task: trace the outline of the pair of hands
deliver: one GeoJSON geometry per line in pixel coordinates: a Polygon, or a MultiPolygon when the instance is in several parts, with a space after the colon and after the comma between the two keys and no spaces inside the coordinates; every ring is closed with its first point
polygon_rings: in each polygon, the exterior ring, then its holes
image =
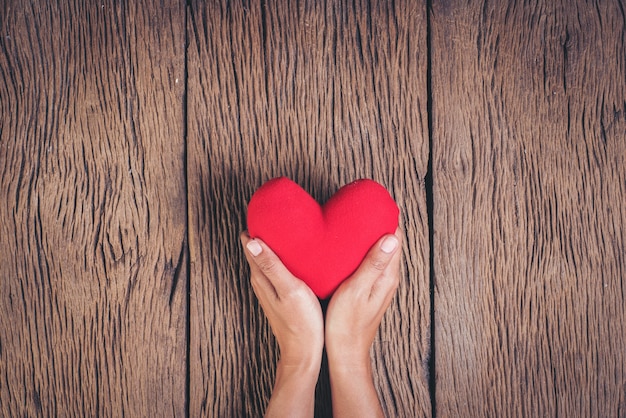
{"type": "Polygon", "coordinates": [[[272,250],[259,239],[251,239],[245,231],[240,236],[251,271],[251,284],[269,322],[280,347],[280,358],[277,368],[275,388],[266,412],[267,416],[312,416],[314,409],[314,392],[321,364],[322,352],[325,344],[328,358],[334,416],[382,416],[382,412],[373,383],[369,351],[384,313],[390,304],[399,283],[401,234],[397,229],[395,234],[385,235],[372,247],[355,273],[340,285],[331,298],[327,309],[325,321],[318,298],[306,284],[291,274],[272,250]]]}

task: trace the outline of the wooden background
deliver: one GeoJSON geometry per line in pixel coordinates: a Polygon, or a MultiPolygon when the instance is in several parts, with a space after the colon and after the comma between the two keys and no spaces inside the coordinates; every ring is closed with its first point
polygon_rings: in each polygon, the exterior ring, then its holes
{"type": "MultiPolygon", "coordinates": [[[[256,188],[273,176],[288,175],[321,201],[355,178],[370,177],[385,185],[399,204],[405,239],[402,283],[372,349],[376,386],[388,416],[626,416],[626,5],[622,0],[509,2],[467,1],[195,1],[0,1],[0,416],[260,416],[271,394],[278,348],[252,291],[237,234],[245,228],[246,203],[256,188]]],[[[331,415],[328,369],[324,363],[318,385],[316,416],[331,415]]]]}

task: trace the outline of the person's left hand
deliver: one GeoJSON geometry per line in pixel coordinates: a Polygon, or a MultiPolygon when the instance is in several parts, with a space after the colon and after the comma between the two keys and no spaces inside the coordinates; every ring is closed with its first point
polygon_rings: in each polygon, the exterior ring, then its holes
{"type": "Polygon", "coordinates": [[[330,300],[326,314],[325,342],[330,374],[333,414],[336,416],[383,417],[383,411],[373,381],[370,354],[370,348],[374,340],[384,313],[390,305],[400,281],[400,265],[402,234],[398,228],[395,233],[384,236],[372,247],[356,271],[340,285],[330,300]]]}
{"type": "Polygon", "coordinates": [[[393,234],[389,234],[381,238],[370,250],[356,271],[346,280],[341,284],[331,298],[326,315],[326,326],[325,333],[326,345],[329,361],[337,359],[344,367],[350,363],[369,366],[370,362],[369,351],[374,339],[383,316],[394,296],[400,280],[400,269],[402,234],[399,228],[393,234]]]}

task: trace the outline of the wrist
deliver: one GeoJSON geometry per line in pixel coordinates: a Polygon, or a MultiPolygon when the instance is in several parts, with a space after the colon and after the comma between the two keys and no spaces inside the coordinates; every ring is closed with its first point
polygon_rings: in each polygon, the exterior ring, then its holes
{"type": "Polygon", "coordinates": [[[382,417],[383,414],[374,382],[371,359],[368,352],[368,356],[347,356],[343,355],[335,357],[329,357],[329,370],[331,390],[333,402],[333,414],[336,416],[353,416],[382,417]]]}
{"type": "Polygon", "coordinates": [[[300,347],[288,347],[283,351],[281,347],[279,360],[277,366],[287,370],[294,371],[298,373],[311,374],[315,374],[317,376],[321,367],[323,344],[319,347],[306,347],[310,349],[305,350],[300,347]]]}
{"type": "Polygon", "coordinates": [[[356,377],[371,376],[372,372],[371,358],[370,357],[369,350],[358,349],[360,350],[344,350],[336,351],[332,350],[327,350],[327,355],[329,371],[337,376],[343,376],[343,375],[356,377]]]}
{"type": "Polygon", "coordinates": [[[265,417],[280,417],[284,416],[297,417],[305,417],[312,416],[314,412],[315,390],[321,363],[311,362],[285,362],[282,357],[277,364],[275,383],[271,399],[266,410],[265,417]]]}
{"type": "Polygon", "coordinates": [[[277,374],[280,372],[287,376],[301,376],[304,378],[309,378],[317,380],[321,367],[321,354],[319,358],[311,357],[303,358],[301,357],[297,359],[283,356],[281,356],[277,364],[277,374]]]}
{"type": "Polygon", "coordinates": [[[326,340],[326,353],[330,365],[344,366],[357,369],[370,368],[371,364],[370,351],[370,344],[367,343],[354,338],[349,339],[331,338],[326,340]]]}
{"type": "Polygon", "coordinates": [[[299,395],[306,396],[307,393],[314,393],[315,388],[319,376],[321,365],[321,359],[319,363],[313,362],[288,363],[280,359],[277,364],[276,373],[276,386],[286,386],[291,387],[294,392],[299,392],[299,395]]]}

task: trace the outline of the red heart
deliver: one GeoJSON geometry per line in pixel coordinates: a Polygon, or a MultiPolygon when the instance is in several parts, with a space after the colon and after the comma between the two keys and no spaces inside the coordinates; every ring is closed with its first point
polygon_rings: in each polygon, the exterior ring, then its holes
{"type": "Polygon", "coordinates": [[[343,187],[322,207],[305,191],[298,185],[284,176],[267,182],[254,193],[248,205],[248,226],[250,237],[262,239],[279,257],[292,274],[307,283],[317,296],[324,299],[330,296],[341,283],[355,271],[373,244],[383,235],[394,233],[398,225],[399,209],[386,189],[375,181],[367,179],[358,180],[343,187]]]}

